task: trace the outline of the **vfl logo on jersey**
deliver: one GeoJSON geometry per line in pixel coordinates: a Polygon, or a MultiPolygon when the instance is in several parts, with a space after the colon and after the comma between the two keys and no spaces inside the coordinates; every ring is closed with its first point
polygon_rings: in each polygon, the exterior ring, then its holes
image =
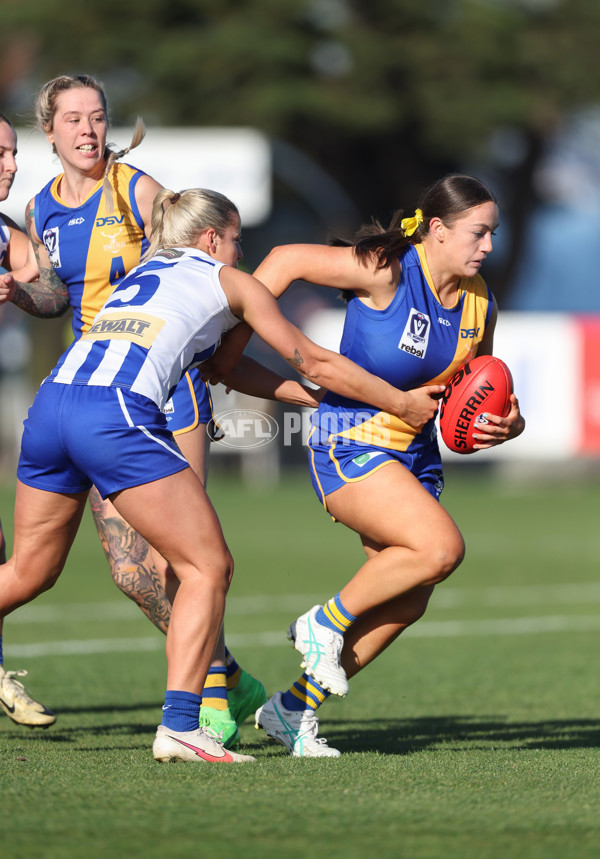
{"type": "Polygon", "coordinates": [[[398,348],[414,356],[422,359],[426,354],[429,336],[430,326],[430,318],[426,315],[412,307],[403,334],[399,343],[398,348]]]}
{"type": "Polygon", "coordinates": [[[44,231],[42,237],[43,242],[48,254],[51,265],[55,268],[61,267],[59,244],[59,230],[57,226],[44,231]]]}

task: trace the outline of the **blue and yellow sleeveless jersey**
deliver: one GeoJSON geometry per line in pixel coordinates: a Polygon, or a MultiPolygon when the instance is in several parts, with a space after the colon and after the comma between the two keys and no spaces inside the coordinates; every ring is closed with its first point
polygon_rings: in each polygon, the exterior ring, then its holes
{"type": "MultiPolygon", "coordinates": [[[[460,281],[457,300],[453,307],[445,308],[438,299],[422,245],[408,245],[401,255],[401,277],[394,297],[386,309],[379,311],[368,307],[355,295],[348,304],[340,348],[340,352],[364,368],[405,392],[427,384],[445,384],[458,368],[475,354],[489,320],[493,304],[492,295],[480,275],[460,281]]],[[[427,423],[419,433],[401,419],[368,405],[328,392],[311,420],[316,429],[311,437],[313,443],[336,444],[343,440],[400,451],[412,451],[430,443],[434,432],[434,420],[427,423]]]]}
{"type": "Polygon", "coordinates": [[[63,173],[49,182],[35,198],[35,224],[37,233],[44,244],[58,276],[67,286],[73,313],[73,333],[76,340],[88,330],[94,318],[116,285],[126,273],[138,264],[148,245],[144,232],[144,224],[135,199],[135,186],[144,172],[126,164],[116,163],[110,171],[109,180],[113,190],[113,212],[106,211],[103,195],[103,180],[99,181],[86,200],[78,207],[65,206],[57,192],[63,173]]]}

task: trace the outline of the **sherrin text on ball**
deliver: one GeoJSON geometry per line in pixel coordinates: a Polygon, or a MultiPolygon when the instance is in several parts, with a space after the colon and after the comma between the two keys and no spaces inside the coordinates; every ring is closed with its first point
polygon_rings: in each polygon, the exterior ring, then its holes
{"type": "Polygon", "coordinates": [[[512,375],[506,364],[498,358],[488,355],[483,355],[475,358],[463,365],[448,382],[441,403],[439,416],[440,430],[444,442],[451,451],[463,454],[472,453],[477,442],[473,437],[483,423],[487,423],[485,413],[506,417],[510,410],[510,397],[513,391],[512,375]]]}

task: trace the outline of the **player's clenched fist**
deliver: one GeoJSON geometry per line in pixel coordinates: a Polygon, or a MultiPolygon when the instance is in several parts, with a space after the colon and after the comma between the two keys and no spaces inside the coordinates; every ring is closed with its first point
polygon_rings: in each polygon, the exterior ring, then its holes
{"type": "Polygon", "coordinates": [[[9,273],[0,274],[0,305],[10,300],[13,298],[15,290],[15,282],[13,276],[9,273]]]}

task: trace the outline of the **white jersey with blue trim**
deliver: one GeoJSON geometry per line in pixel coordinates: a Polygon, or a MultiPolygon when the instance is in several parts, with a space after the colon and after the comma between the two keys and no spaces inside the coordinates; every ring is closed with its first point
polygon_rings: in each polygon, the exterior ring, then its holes
{"type": "Polygon", "coordinates": [[[223,264],[195,248],[170,248],[159,251],[148,261],[131,270],[122,280],[95,318],[89,330],[64,353],[47,380],[56,383],[124,388],[148,398],[163,409],[185,371],[210,357],[219,344],[223,334],[240,321],[232,314],[218,276],[223,264]]]}
{"type": "Polygon", "coordinates": [[[10,241],[10,232],[6,224],[0,215],[0,266],[2,266],[10,241]]]}

